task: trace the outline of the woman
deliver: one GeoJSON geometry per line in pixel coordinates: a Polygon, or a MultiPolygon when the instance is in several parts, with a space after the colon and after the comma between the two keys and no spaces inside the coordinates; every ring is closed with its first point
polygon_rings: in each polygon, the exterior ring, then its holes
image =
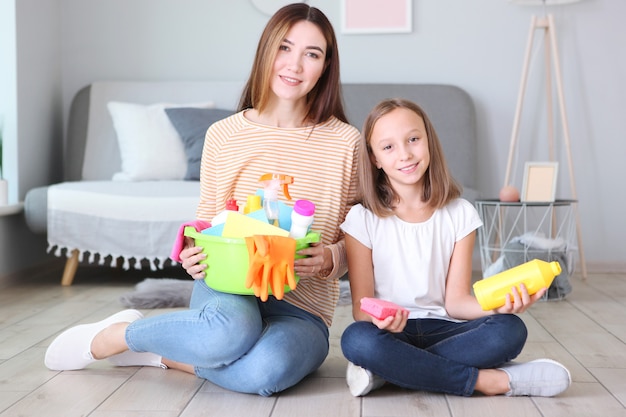
{"type": "Polygon", "coordinates": [[[243,200],[258,188],[260,175],[273,172],[289,175],[297,179],[289,189],[293,199],[306,198],[316,203],[315,229],[322,233],[322,242],[299,252],[308,258],[294,260],[294,270],[301,278],[296,289],[279,301],[272,297],[264,303],[255,297],[220,293],[205,285],[201,249],[188,240],[180,255],[181,264],[196,281],[189,310],[143,319],[135,309],[121,312],[98,323],[74,327],[58,336],[46,352],[46,366],[56,370],[81,369],[96,360],[107,358],[116,365],[152,365],[187,371],[230,390],[269,396],[292,386],[321,365],[328,353],[328,333],[339,292],[337,280],[347,269],[343,239],[339,228],[355,195],[356,156],[359,132],[347,123],[340,94],[339,60],[335,35],[330,22],[320,10],[302,3],[285,6],[270,19],[260,39],[251,73],[241,99],[238,113],[214,124],[207,132],[202,158],[200,203],[197,212],[198,220],[208,221],[223,209],[228,198],[243,200]]]}

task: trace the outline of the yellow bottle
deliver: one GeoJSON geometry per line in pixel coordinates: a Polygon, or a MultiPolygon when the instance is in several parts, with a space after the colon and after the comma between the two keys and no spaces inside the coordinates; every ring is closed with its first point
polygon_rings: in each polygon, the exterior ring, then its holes
{"type": "Polygon", "coordinates": [[[248,195],[247,198],[247,202],[244,208],[243,212],[244,214],[248,214],[261,209],[262,208],[261,201],[261,197],[258,195],[248,195]]]}
{"type": "Polygon", "coordinates": [[[521,283],[525,285],[530,296],[543,288],[548,288],[551,284],[555,277],[561,273],[561,266],[557,261],[549,262],[535,259],[476,282],[473,286],[475,296],[484,311],[495,309],[504,305],[506,300],[506,294],[513,296],[511,290],[513,286],[519,290],[521,283]]]}

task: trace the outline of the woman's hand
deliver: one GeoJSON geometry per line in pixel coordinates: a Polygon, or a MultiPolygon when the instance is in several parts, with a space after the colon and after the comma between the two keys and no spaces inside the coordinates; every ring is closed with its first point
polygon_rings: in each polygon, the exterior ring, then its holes
{"type": "Polygon", "coordinates": [[[547,290],[547,288],[543,288],[531,296],[529,295],[525,285],[521,283],[519,292],[516,287],[512,287],[513,298],[511,294],[507,294],[506,301],[504,306],[494,310],[496,313],[503,314],[520,314],[527,310],[530,306],[543,297],[547,290]]]}
{"type": "Polygon", "coordinates": [[[193,279],[204,279],[206,275],[205,270],[207,266],[206,264],[200,264],[199,262],[205,259],[206,255],[202,253],[203,247],[195,246],[195,242],[192,238],[186,237],[183,245],[184,249],[180,252],[180,258],[182,262],[182,266],[193,279]]]}
{"type": "Polygon", "coordinates": [[[332,256],[329,248],[327,251],[323,244],[318,242],[319,243],[313,243],[307,248],[298,251],[297,255],[309,256],[301,259],[295,259],[294,264],[294,272],[301,277],[312,277],[321,275],[324,276],[328,274],[333,268],[332,256]]]}
{"type": "Polygon", "coordinates": [[[372,323],[382,330],[386,330],[392,333],[399,333],[403,331],[406,326],[408,319],[409,312],[402,309],[398,309],[395,315],[387,317],[383,320],[379,320],[371,316],[372,323]]]}

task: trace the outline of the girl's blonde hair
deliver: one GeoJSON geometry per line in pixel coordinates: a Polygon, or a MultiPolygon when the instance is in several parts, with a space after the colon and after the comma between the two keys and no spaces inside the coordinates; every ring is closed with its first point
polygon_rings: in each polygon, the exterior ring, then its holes
{"type": "Polygon", "coordinates": [[[332,115],[340,120],[347,123],[341,92],[339,58],[335,33],[333,27],[323,12],[316,8],[303,3],[294,3],[279,9],[269,20],[262,34],[258,44],[250,76],[246,84],[238,107],[239,111],[254,107],[262,113],[268,102],[271,89],[270,80],[275,60],[281,44],[284,40],[287,33],[293,25],[301,21],[307,21],[316,25],[324,36],[326,44],[325,68],[322,75],[312,90],[308,93],[307,98],[308,111],[304,118],[315,124],[327,121],[332,115]]]}
{"type": "Polygon", "coordinates": [[[377,216],[384,217],[392,215],[395,206],[399,200],[399,197],[391,185],[386,173],[381,169],[377,168],[371,145],[372,132],[377,121],[382,117],[396,109],[403,108],[412,111],[422,118],[424,122],[428,139],[428,147],[430,154],[430,163],[424,175],[423,201],[428,203],[432,208],[440,208],[461,195],[461,187],[450,174],[439,139],[433,125],[427,115],[420,106],[408,100],[397,98],[382,101],[371,110],[364,123],[360,141],[358,164],[359,194],[360,202],[377,216]]]}

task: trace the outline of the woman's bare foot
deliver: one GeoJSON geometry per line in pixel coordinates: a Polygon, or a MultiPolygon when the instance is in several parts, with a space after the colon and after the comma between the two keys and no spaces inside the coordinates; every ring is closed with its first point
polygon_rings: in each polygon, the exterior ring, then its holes
{"type": "Polygon", "coordinates": [[[114,323],[100,331],[93,339],[91,345],[91,353],[94,359],[104,359],[128,350],[128,347],[125,340],[125,331],[129,324],[128,322],[123,322],[119,323],[114,323]]]}

